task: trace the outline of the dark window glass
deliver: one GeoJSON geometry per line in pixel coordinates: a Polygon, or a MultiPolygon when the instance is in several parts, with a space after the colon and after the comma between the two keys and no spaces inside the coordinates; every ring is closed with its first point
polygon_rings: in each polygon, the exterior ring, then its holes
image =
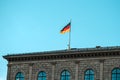
{"type": "Polygon", "coordinates": [[[112,80],[120,80],[120,68],[116,68],[112,70],[112,80]]]}
{"type": "Polygon", "coordinates": [[[61,80],[70,80],[70,72],[66,70],[64,70],[63,72],[62,70],[61,76],[61,80]]]}
{"type": "Polygon", "coordinates": [[[85,78],[84,76],[85,80],[94,80],[94,71],[91,69],[89,69],[85,71],[85,78]]]}
{"type": "Polygon", "coordinates": [[[44,71],[40,71],[42,72],[39,72],[38,76],[38,80],[46,80],[46,73],[44,71]]]}
{"type": "Polygon", "coordinates": [[[18,72],[15,78],[17,78],[14,80],[24,80],[24,76],[23,73],[19,72],[18,72]]]}

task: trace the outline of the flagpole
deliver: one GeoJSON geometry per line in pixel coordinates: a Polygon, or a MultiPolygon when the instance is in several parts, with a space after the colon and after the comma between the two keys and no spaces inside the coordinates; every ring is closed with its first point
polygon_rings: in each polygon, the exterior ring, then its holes
{"type": "Polygon", "coordinates": [[[68,50],[72,49],[71,48],[71,19],[70,22],[70,27],[69,38],[68,50]]]}

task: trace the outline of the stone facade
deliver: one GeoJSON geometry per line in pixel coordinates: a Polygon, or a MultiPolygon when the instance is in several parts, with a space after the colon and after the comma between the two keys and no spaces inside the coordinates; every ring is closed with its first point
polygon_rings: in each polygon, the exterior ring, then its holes
{"type": "Polygon", "coordinates": [[[114,68],[120,68],[120,47],[118,46],[116,47],[104,47],[94,48],[78,49],[64,50],[54,51],[42,52],[34,53],[30,53],[11,55],[7,55],[3,56],[4,58],[8,60],[8,69],[7,80],[15,80],[15,77],[18,72],[22,72],[24,74],[25,78],[24,80],[37,80],[38,74],[41,71],[45,71],[47,76],[46,79],[49,80],[60,80],[60,76],[62,71],[64,70],[68,70],[70,73],[70,80],[84,80],[85,72],[88,69],[92,69],[94,72],[94,80],[112,80],[111,77],[111,73],[114,68]]]}

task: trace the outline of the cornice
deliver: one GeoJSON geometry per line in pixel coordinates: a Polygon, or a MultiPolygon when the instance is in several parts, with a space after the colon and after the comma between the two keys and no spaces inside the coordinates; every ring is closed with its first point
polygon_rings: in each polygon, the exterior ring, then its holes
{"type": "Polygon", "coordinates": [[[111,57],[116,56],[120,56],[120,52],[116,51],[114,52],[103,52],[95,53],[97,52],[91,53],[79,53],[73,54],[75,53],[71,54],[69,54],[59,55],[61,54],[57,55],[51,55],[37,56],[33,56],[29,57],[28,55],[28,57],[26,56],[22,57],[24,56],[20,57],[22,56],[16,57],[10,57],[6,58],[7,60],[11,62],[12,60],[12,62],[21,61],[31,61],[44,60],[53,60],[66,59],[71,59],[84,58],[88,58],[101,57],[109,57],[113,56],[111,57]]]}
{"type": "Polygon", "coordinates": [[[89,58],[104,57],[109,57],[120,56],[120,47],[109,47],[105,48],[93,48],[77,49],[66,50],[52,51],[45,52],[33,53],[19,54],[11,55],[2,56],[10,62],[17,62],[30,61],[45,60],[55,60],[66,59],[70,59],[85,58],[89,58]]]}

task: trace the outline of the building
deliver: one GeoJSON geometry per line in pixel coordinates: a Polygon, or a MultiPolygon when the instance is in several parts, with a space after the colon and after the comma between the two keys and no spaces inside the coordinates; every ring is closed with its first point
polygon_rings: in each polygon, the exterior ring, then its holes
{"type": "Polygon", "coordinates": [[[70,50],[61,50],[53,51],[39,52],[31,53],[8,55],[3,56],[8,62],[8,67],[7,80],[120,80],[120,46],[108,47],[102,47],[98,46],[94,48],[83,48],[77,49],[79,48],[73,48],[70,50]]]}

